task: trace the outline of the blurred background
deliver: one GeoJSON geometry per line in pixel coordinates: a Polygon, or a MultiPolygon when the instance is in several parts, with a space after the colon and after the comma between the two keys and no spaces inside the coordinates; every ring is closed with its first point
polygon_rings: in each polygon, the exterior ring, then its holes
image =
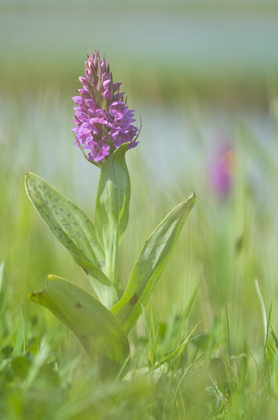
{"type": "Polygon", "coordinates": [[[273,300],[272,323],[277,326],[278,269],[277,218],[278,193],[277,142],[278,98],[278,1],[129,0],[90,0],[0,0],[0,201],[0,255],[7,265],[9,285],[15,312],[21,304],[26,315],[37,313],[44,318],[48,315],[27,300],[27,292],[43,288],[47,273],[54,273],[77,283],[90,290],[86,280],[38,217],[27,198],[24,189],[24,174],[28,171],[37,173],[74,201],[92,217],[99,170],[86,162],[73,143],[74,139],[71,131],[74,105],[71,98],[79,87],[78,77],[83,75],[86,55],[96,48],[110,60],[114,81],[122,81],[122,90],[126,92],[130,109],[134,109],[138,127],[142,118],[140,145],[127,156],[132,185],[130,223],[121,248],[121,273],[126,282],[139,250],[146,238],[163,217],[179,202],[195,191],[198,201],[187,222],[168,267],[156,289],[152,300],[156,321],[165,321],[174,307],[177,314],[182,313],[197,282],[201,282],[190,320],[193,326],[202,319],[201,330],[206,332],[227,309],[232,320],[231,333],[237,341],[246,336],[250,346],[256,346],[262,330],[261,311],[254,284],[257,277],[268,309],[273,300]]]}

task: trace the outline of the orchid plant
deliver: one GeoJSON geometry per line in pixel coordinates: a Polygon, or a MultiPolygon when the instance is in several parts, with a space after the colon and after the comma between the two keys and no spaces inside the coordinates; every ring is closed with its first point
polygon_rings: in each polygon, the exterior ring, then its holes
{"type": "Polygon", "coordinates": [[[60,277],[49,275],[45,290],[28,294],[30,300],[46,307],[72,331],[84,348],[90,360],[98,363],[102,374],[124,374],[128,369],[130,353],[128,334],[142,313],[165,266],[183,225],[197,198],[192,194],[187,201],[179,203],[161,222],[150,235],[143,246],[133,267],[126,289],[124,290],[118,270],[118,257],[119,247],[128,223],[130,195],[130,179],[124,156],[128,150],[137,146],[138,129],[134,125],[134,111],[128,109],[120,88],[121,83],[114,83],[109,64],[107,66],[104,57],[101,61],[98,51],[93,51],[85,63],[85,77],[79,77],[82,87],[73,99],[76,104],[74,122],[77,126],[73,128],[75,143],[89,162],[99,167],[101,171],[96,201],[94,222],[89,219],[83,211],[40,177],[31,173],[26,174],[25,184],[27,195],[40,215],[56,237],[87,276],[95,292],[97,299],[74,284],[60,277]]]}

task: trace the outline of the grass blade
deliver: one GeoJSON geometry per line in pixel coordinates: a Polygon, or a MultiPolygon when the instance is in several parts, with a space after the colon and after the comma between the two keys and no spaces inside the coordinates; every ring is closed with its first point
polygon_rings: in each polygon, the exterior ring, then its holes
{"type": "Polygon", "coordinates": [[[12,357],[16,357],[20,354],[25,350],[25,323],[23,315],[22,310],[20,310],[19,324],[18,327],[15,345],[12,355],[14,356],[12,357]]]}
{"type": "Polygon", "coordinates": [[[7,287],[7,276],[5,264],[4,262],[1,262],[0,267],[0,314],[1,314],[4,308],[5,303],[6,299],[7,287]]]}

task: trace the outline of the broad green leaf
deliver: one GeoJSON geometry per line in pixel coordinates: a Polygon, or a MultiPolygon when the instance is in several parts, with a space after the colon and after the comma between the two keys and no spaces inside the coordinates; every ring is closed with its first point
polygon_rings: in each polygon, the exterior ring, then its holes
{"type": "Polygon", "coordinates": [[[130,279],[125,292],[121,300],[110,310],[123,326],[125,331],[128,333],[141,314],[142,310],[142,306],[145,307],[157,282],[165,267],[184,223],[196,201],[196,196],[193,194],[186,202],[182,202],[175,207],[157,227],[149,237],[141,250],[138,258],[133,268],[130,279]]]}
{"type": "Polygon", "coordinates": [[[127,336],[122,327],[115,317],[98,301],[81,289],[68,281],[58,277],[49,275],[46,288],[42,291],[28,294],[29,299],[46,307],[74,333],[84,348],[91,361],[97,361],[100,365],[104,374],[117,374],[123,364],[129,356],[129,345],[127,336]]]}
{"type": "Polygon", "coordinates": [[[127,150],[128,144],[123,144],[109,157],[102,167],[97,196],[95,214],[95,227],[97,234],[99,240],[105,253],[105,260],[106,262],[104,271],[106,275],[114,285],[118,285],[118,247],[126,228],[129,214],[130,188],[130,180],[129,175],[125,161],[125,154],[127,150]]]}
{"type": "Polygon", "coordinates": [[[39,176],[28,173],[25,180],[26,191],[29,198],[40,215],[47,224],[54,235],[66,249],[76,262],[79,265],[93,277],[92,284],[98,296],[102,303],[108,306],[110,301],[110,306],[117,301],[115,289],[104,273],[105,267],[105,255],[101,246],[97,240],[94,226],[84,212],[39,176]],[[102,285],[106,285],[109,289],[106,288],[102,285]]]}

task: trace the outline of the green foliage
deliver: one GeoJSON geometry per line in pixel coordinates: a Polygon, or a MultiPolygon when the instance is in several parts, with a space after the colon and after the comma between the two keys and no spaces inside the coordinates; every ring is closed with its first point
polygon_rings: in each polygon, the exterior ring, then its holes
{"type": "Polygon", "coordinates": [[[26,176],[25,186],[28,195],[35,208],[50,228],[52,232],[73,258],[77,264],[81,266],[90,277],[91,282],[101,302],[109,306],[109,300],[117,293],[113,285],[105,275],[101,269],[104,264],[105,258],[104,252],[97,239],[94,226],[84,212],[41,178],[29,172],[26,176]]]}
{"type": "Polygon", "coordinates": [[[16,340],[13,352],[13,356],[15,357],[17,356],[25,350],[25,322],[23,316],[22,311],[20,311],[20,315],[18,328],[17,333],[16,340]]]}
{"type": "Polygon", "coordinates": [[[92,362],[99,363],[103,375],[112,375],[119,372],[129,356],[129,345],[126,334],[120,324],[107,308],[80,288],[65,280],[54,276],[48,276],[47,286],[43,291],[30,293],[29,299],[47,308],[71,330],[82,344],[92,362]]]}
{"type": "MultiPolygon", "coordinates": [[[[98,362],[102,376],[126,373],[128,367],[129,347],[127,335],[140,316],[150,297],[157,282],[165,267],[184,223],[196,201],[194,193],[186,202],[182,202],[172,210],[149,237],[142,249],[132,271],[129,283],[121,300],[117,303],[117,294],[121,289],[120,279],[118,271],[118,248],[127,226],[129,212],[130,190],[130,181],[125,159],[128,144],[122,144],[102,166],[97,194],[94,226],[82,210],[68,200],[41,178],[30,173],[26,175],[25,186],[27,194],[36,209],[55,235],[68,251],[76,263],[81,266],[87,275],[92,277],[92,283],[96,292],[108,309],[77,286],[58,277],[48,276],[48,284],[42,292],[35,292],[28,294],[31,300],[46,307],[72,331],[85,349],[91,361],[98,362]],[[109,311],[112,303],[116,305],[109,311]]],[[[21,322],[14,352],[17,356],[21,347],[24,325],[21,322]]],[[[162,363],[180,353],[186,344],[182,344],[178,349],[171,353],[162,363]]]]}
{"type": "Polygon", "coordinates": [[[7,277],[6,268],[4,263],[3,261],[0,265],[0,315],[3,313],[4,309],[5,302],[6,298],[6,294],[5,293],[7,285],[7,277]]]}
{"type": "MultiPolygon", "coordinates": [[[[227,115],[228,133],[235,147],[236,161],[234,187],[225,199],[219,199],[207,186],[207,148],[210,156],[214,153],[213,141],[208,142],[213,130],[213,118],[217,122],[215,132],[219,133],[219,117],[210,106],[209,117],[197,101],[166,110],[171,126],[165,135],[160,131],[161,151],[167,143],[167,165],[161,164],[161,157],[146,162],[144,152],[149,150],[148,123],[144,124],[143,136],[138,154],[130,153],[128,160],[133,189],[129,226],[120,247],[119,271],[125,285],[147,232],[151,232],[176,201],[180,202],[194,189],[198,194],[198,203],[178,241],[170,262],[165,269],[151,298],[153,318],[150,322],[149,304],[144,310],[145,321],[140,318],[129,336],[131,350],[130,371],[123,380],[107,378],[99,380],[97,365],[88,362],[78,341],[51,313],[27,301],[27,292],[43,288],[47,273],[53,272],[70,279],[90,293],[91,287],[83,272],[46,231],[46,226],[35,217],[22,185],[22,173],[30,168],[34,172],[38,172],[77,202],[81,202],[89,215],[99,173],[96,168],[85,170],[82,158],[76,164],[76,151],[69,147],[69,123],[73,108],[47,85],[35,96],[8,93],[2,96],[1,119],[4,118],[1,147],[0,219],[0,254],[6,265],[0,264],[2,276],[0,295],[0,417],[9,420],[25,418],[32,420],[143,419],[230,419],[271,420],[276,418],[278,409],[278,366],[277,281],[278,274],[277,245],[278,226],[276,217],[278,177],[276,144],[277,122],[274,118],[268,123],[267,114],[256,114],[256,124],[241,111],[239,120],[232,111],[227,115]],[[187,165],[177,166],[177,152],[173,162],[168,155],[168,134],[173,134],[173,125],[177,128],[181,141],[178,145],[181,158],[188,157],[187,165]],[[189,340],[183,350],[179,363],[165,363],[154,371],[152,367],[181,345],[188,336],[189,340]],[[153,172],[165,173],[165,177],[155,182],[153,172]],[[263,142],[257,138],[258,125],[262,129],[263,142]],[[17,357],[13,353],[17,342],[21,343],[17,357]],[[190,130],[190,137],[183,136],[185,125],[190,130]],[[256,277],[259,283],[259,299],[254,282],[256,277]],[[175,179],[175,187],[166,182],[175,179]],[[84,177],[90,180],[85,188],[84,177]]],[[[154,124],[162,124],[166,112],[154,124]]],[[[183,96],[180,80],[175,80],[183,96]]]]}
{"type": "Polygon", "coordinates": [[[177,205],[165,218],[152,233],[147,240],[142,249],[132,271],[130,279],[126,290],[122,298],[111,310],[123,326],[127,334],[142,313],[142,309],[147,303],[157,282],[163,271],[167,263],[175,243],[178,237],[182,227],[192,208],[197,198],[193,194],[188,200],[177,205]]]}
{"type": "MultiPolygon", "coordinates": [[[[118,289],[122,289],[122,285],[119,283],[118,270],[118,248],[128,223],[130,195],[130,182],[129,175],[125,161],[125,154],[127,150],[128,144],[124,144],[116,150],[104,164],[101,171],[97,196],[96,200],[95,217],[95,224],[98,237],[105,254],[105,263],[104,270],[111,283],[118,289]]],[[[118,299],[113,302],[116,303],[118,299]]]]}

